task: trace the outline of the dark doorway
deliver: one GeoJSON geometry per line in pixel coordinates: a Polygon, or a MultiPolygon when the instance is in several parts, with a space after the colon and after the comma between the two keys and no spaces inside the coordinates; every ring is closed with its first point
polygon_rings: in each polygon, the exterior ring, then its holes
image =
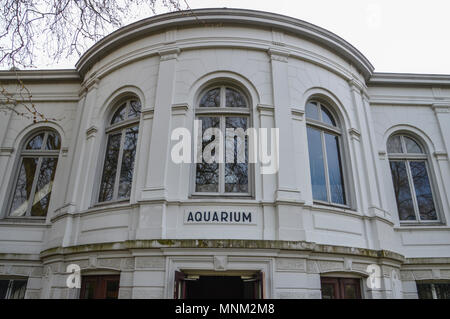
{"type": "Polygon", "coordinates": [[[321,279],[322,299],[361,299],[360,279],[350,278],[342,278],[326,277],[322,277],[321,279]]]}
{"type": "Polygon", "coordinates": [[[262,277],[260,273],[252,277],[230,276],[197,276],[193,278],[186,277],[183,273],[177,271],[175,286],[175,298],[184,299],[262,299],[262,277]]]}

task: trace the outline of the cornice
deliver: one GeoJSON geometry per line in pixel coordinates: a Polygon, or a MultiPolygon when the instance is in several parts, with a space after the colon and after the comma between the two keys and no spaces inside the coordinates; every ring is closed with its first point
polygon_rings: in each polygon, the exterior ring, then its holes
{"type": "Polygon", "coordinates": [[[157,32],[175,27],[181,27],[189,25],[198,25],[203,27],[207,23],[221,23],[240,24],[250,26],[261,26],[283,32],[287,32],[323,45],[348,60],[368,79],[372,73],[374,69],[366,57],[353,46],[338,36],[324,29],[301,20],[273,13],[252,10],[222,8],[218,9],[200,9],[175,12],[154,16],[134,23],[124,27],[114,32],[96,43],[81,57],[75,66],[83,77],[91,66],[97,61],[114,50],[132,41],[157,32]]]}
{"type": "Polygon", "coordinates": [[[56,82],[67,81],[80,82],[81,80],[80,76],[77,70],[73,69],[64,69],[50,70],[41,69],[37,70],[26,70],[12,71],[0,70],[0,82],[17,82],[18,79],[28,82],[38,82],[43,81],[47,82],[52,81],[58,81],[56,82]]]}
{"type": "Polygon", "coordinates": [[[397,73],[374,73],[371,77],[368,82],[368,86],[381,85],[388,85],[411,86],[450,86],[450,75],[428,74],[397,73]]]}

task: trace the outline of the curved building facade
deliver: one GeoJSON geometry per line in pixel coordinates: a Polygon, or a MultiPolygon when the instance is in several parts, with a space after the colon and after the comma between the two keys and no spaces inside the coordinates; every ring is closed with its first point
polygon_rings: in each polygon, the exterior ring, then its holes
{"type": "MultiPolygon", "coordinates": [[[[376,73],[368,60],[350,44],[330,32],[303,21],[271,13],[232,9],[204,9],[160,15],[126,26],[99,41],[81,57],[74,70],[38,70],[17,72],[32,93],[31,101],[47,116],[47,121],[34,121],[13,112],[1,113],[0,142],[0,289],[1,297],[50,298],[182,298],[212,297],[273,298],[449,298],[450,268],[450,162],[450,76],[376,73]],[[239,133],[253,130],[257,138],[233,136],[216,145],[219,135],[227,136],[229,129],[239,133]],[[69,288],[68,279],[74,269],[80,269],[81,288],[69,288]],[[208,161],[206,150],[216,160],[208,161]]],[[[0,71],[0,82],[15,93],[17,77],[16,71],[0,71]]]]}

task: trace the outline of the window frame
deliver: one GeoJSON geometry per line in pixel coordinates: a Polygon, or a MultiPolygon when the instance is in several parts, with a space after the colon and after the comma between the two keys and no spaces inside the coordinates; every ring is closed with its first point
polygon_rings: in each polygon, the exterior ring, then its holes
{"type": "Polygon", "coordinates": [[[1,278],[0,276],[0,280],[4,281],[8,281],[8,284],[4,300],[13,299],[11,298],[10,298],[12,293],[13,287],[15,281],[20,281],[25,282],[25,289],[23,294],[23,298],[17,298],[17,300],[21,299],[25,299],[28,283],[28,278],[1,278]]]}
{"type": "MultiPolygon", "coordinates": [[[[347,209],[352,209],[351,204],[351,199],[349,193],[349,183],[348,170],[345,164],[347,158],[344,145],[344,130],[337,115],[333,109],[327,102],[324,102],[320,99],[316,98],[308,99],[305,105],[305,112],[306,132],[309,127],[320,132],[322,152],[327,195],[327,201],[319,200],[315,199],[312,190],[312,180],[311,169],[310,172],[310,180],[312,199],[313,203],[321,205],[347,209]],[[331,201],[331,188],[330,184],[328,162],[325,138],[325,133],[338,137],[339,147],[338,149],[340,157],[340,165],[343,183],[344,197],[345,204],[335,203],[331,201]],[[319,120],[306,117],[306,105],[309,103],[316,103],[319,109],[319,120]],[[322,121],[322,115],[321,108],[323,107],[333,116],[333,120],[337,123],[335,127],[322,121]]],[[[309,146],[307,140],[308,156],[308,160],[310,160],[309,155],[309,146]]]]}
{"type": "Polygon", "coordinates": [[[62,142],[61,135],[54,129],[46,127],[33,132],[25,137],[20,146],[20,149],[18,153],[18,158],[14,167],[14,171],[12,175],[12,191],[9,196],[4,217],[8,219],[25,219],[45,221],[47,218],[50,207],[51,199],[51,194],[45,216],[31,216],[32,202],[36,193],[36,187],[39,177],[43,159],[46,158],[55,158],[57,161],[55,169],[53,182],[55,180],[62,147],[62,142]],[[29,197],[27,198],[28,202],[25,215],[21,216],[11,216],[11,211],[18,181],[19,176],[24,158],[38,158],[38,160],[35,171],[31,191],[29,197]],[[46,144],[50,132],[57,135],[59,139],[59,149],[49,150],[42,149],[46,144]],[[27,143],[40,134],[44,134],[41,149],[35,150],[26,148],[27,143]]]}
{"type": "Polygon", "coordinates": [[[393,189],[395,190],[395,186],[392,178],[391,161],[404,162],[408,180],[409,189],[411,194],[414,210],[415,220],[401,220],[398,209],[397,199],[394,192],[393,196],[395,200],[395,205],[400,225],[422,225],[426,224],[430,225],[437,224],[441,225],[442,221],[440,215],[436,192],[436,187],[430,165],[430,160],[429,153],[423,143],[410,134],[402,132],[397,132],[390,135],[386,142],[386,150],[393,189]],[[418,205],[414,182],[412,175],[410,164],[411,161],[420,162],[424,161],[433,201],[434,208],[436,213],[436,220],[421,220],[420,215],[420,211],[418,205]],[[403,153],[388,153],[387,144],[391,138],[396,136],[399,136],[403,153]],[[406,143],[404,137],[411,139],[421,148],[422,153],[407,153],[406,143]]]}
{"type": "Polygon", "coordinates": [[[94,204],[100,206],[115,203],[126,202],[130,201],[133,190],[133,183],[135,175],[136,159],[139,141],[140,123],[142,115],[142,104],[139,98],[134,96],[128,96],[121,99],[115,105],[107,119],[106,125],[104,131],[104,140],[99,173],[98,179],[98,185],[96,188],[94,204]],[[125,198],[118,198],[118,194],[123,154],[123,149],[125,141],[126,129],[137,126],[138,128],[138,134],[136,144],[135,156],[133,166],[133,178],[129,197],[125,198]],[[108,150],[108,144],[110,136],[119,133],[121,135],[120,140],[119,153],[117,161],[117,165],[116,174],[114,180],[114,186],[113,195],[110,200],[102,201],[99,198],[102,187],[102,183],[105,163],[105,157],[108,150]],[[126,105],[126,118],[123,120],[113,124],[111,122],[115,114],[125,103],[126,105]],[[132,118],[128,118],[129,114],[130,104],[132,101],[136,101],[140,104],[141,108],[138,116],[132,118]]]}
{"type": "MultiPolygon", "coordinates": [[[[194,120],[199,120],[199,117],[219,117],[219,127],[225,139],[226,135],[226,117],[243,117],[247,118],[247,129],[252,127],[253,121],[251,101],[248,95],[244,90],[235,85],[227,83],[221,83],[208,86],[198,94],[194,110],[194,120]],[[200,107],[199,105],[202,97],[209,91],[218,88],[220,89],[220,100],[219,107],[200,107]],[[228,88],[232,89],[240,93],[245,100],[247,107],[226,107],[226,89],[228,88]]],[[[248,174],[247,178],[248,182],[248,192],[242,193],[225,192],[225,159],[223,163],[219,163],[219,169],[218,192],[196,192],[196,180],[197,164],[194,160],[191,166],[190,181],[190,197],[195,198],[209,197],[242,198],[252,198],[254,195],[254,163],[248,162],[248,174]]],[[[224,146],[223,156],[226,156],[225,145],[224,146]]],[[[197,147],[196,142],[195,140],[192,147],[197,147]]]]}

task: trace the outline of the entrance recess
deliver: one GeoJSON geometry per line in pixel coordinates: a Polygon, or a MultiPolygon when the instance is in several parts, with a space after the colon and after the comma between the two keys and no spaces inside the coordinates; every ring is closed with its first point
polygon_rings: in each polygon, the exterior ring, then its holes
{"type": "Polygon", "coordinates": [[[177,299],[262,299],[264,295],[263,292],[263,273],[259,272],[251,276],[241,275],[188,275],[182,272],[175,272],[175,281],[174,298],[177,299]]]}

